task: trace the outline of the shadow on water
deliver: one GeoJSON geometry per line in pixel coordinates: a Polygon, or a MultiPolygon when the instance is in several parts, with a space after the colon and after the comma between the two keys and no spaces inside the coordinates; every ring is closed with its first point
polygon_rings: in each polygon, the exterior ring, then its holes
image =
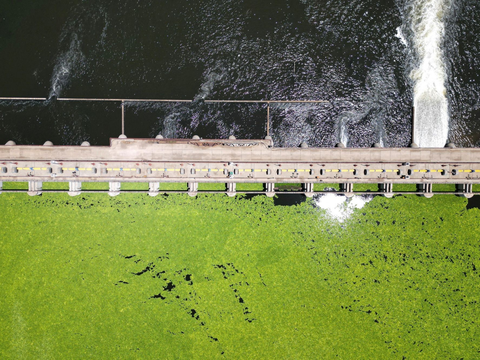
{"type": "Polygon", "coordinates": [[[306,201],[306,199],[305,195],[293,194],[277,194],[274,198],[274,205],[279,206],[288,206],[297,205],[302,203],[306,201]]]}
{"type": "Polygon", "coordinates": [[[480,209],[480,195],[476,195],[471,198],[468,199],[467,210],[475,208],[478,209],[480,209]]]}
{"type": "MultiPolygon", "coordinates": [[[[302,203],[306,201],[306,197],[304,195],[296,194],[277,194],[274,198],[274,205],[277,206],[288,206],[297,205],[302,203]]],[[[262,197],[266,197],[265,196],[264,194],[246,194],[242,197],[247,200],[250,200],[258,196],[262,197]]]]}

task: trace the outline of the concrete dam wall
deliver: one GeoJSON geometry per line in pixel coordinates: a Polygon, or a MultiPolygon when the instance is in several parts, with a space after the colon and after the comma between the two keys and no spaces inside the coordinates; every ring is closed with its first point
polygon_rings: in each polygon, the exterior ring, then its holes
{"type": "Polygon", "coordinates": [[[310,148],[304,144],[298,148],[275,148],[270,138],[260,140],[216,139],[139,139],[115,138],[110,140],[110,146],[91,146],[86,142],[79,146],[55,146],[48,141],[42,146],[21,146],[10,142],[0,148],[0,183],[13,181],[28,182],[30,195],[41,195],[43,182],[69,182],[69,195],[79,195],[82,191],[82,182],[109,182],[109,195],[119,195],[122,182],[149,182],[149,194],[153,196],[162,193],[162,183],[188,183],[188,194],[195,196],[198,192],[198,183],[225,183],[225,193],[231,196],[236,195],[236,183],[263,183],[266,196],[275,196],[275,184],[282,183],[300,184],[306,197],[315,195],[314,184],[340,184],[341,192],[348,196],[353,196],[353,184],[379,184],[379,193],[393,197],[393,184],[417,184],[417,193],[428,197],[433,195],[432,184],[456,184],[457,194],[469,197],[473,195],[472,184],[480,184],[480,149],[446,148],[310,148]]]}

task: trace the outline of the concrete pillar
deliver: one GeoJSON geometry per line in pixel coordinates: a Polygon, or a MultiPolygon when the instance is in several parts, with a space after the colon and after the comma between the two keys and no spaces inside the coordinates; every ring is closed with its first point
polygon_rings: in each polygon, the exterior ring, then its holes
{"type": "Polygon", "coordinates": [[[266,190],[266,195],[267,197],[271,197],[275,196],[275,192],[274,187],[275,187],[275,183],[265,183],[264,186],[265,192],[266,190]]]}
{"type": "Polygon", "coordinates": [[[234,197],[236,194],[236,183],[226,183],[226,194],[230,197],[234,197]]]}
{"type": "Polygon", "coordinates": [[[387,198],[392,198],[393,196],[393,184],[391,183],[380,183],[379,186],[379,191],[384,193],[383,196],[387,198]]]}
{"type": "Polygon", "coordinates": [[[354,193],[353,192],[353,184],[351,183],[342,183],[344,184],[340,184],[340,191],[344,192],[344,195],[348,198],[353,197],[354,193]]]}
{"type": "Polygon", "coordinates": [[[274,145],[272,137],[270,135],[266,135],[268,136],[265,136],[265,140],[269,140],[270,141],[270,145],[267,146],[271,147],[275,146],[274,145]]]}
{"type": "Polygon", "coordinates": [[[188,194],[189,196],[194,197],[197,195],[198,191],[198,183],[196,182],[189,182],[188,184],[187,182],[188,194]]]}
{"type": "Polygon", "coordinates": [[[109,182],[109,190],[108,194],[113,197],[114,196],[116,196],[120,194],[121,184],[120,182],[109,182]]]}
{"type": "Polygon", "coordinates": [[[160,188],[160,183],[158,182],[149,182],[149,190],[148,195],[152,197],[158,196],[160,188]]]}
{"type": "Polygon", "coordinates": [[[81,194],[82,184],[82,182],[78,181],[70,181],[69,184],[69,190],[68,195],[73,196],[77,196],[81,194]]]}
{"type": "Polygon", "coordinates": [[[420,184],[417,184],[417,191],[422,192],[424,197],[429,198],[433,197],[432,186],[432,184],[430,183],[424,183],[420,184]]]}
{"type": "Polygon", "coordinates": [[[40,181],[29,181],[28,184],[28,195],[33,196],[41,195],[42,193],[42,182],[40,181]]]}
{"type": "Polygon", "coordinates": [[[472,184],[456,184],[456,191],[458,194],[458,196],[462,196],[466,198],[470,198],[474,196],[473,192],[473,188],[472,184]]]}
{"type": "Polygon", "coordinates": [[[313,197],[314,193],[314,184],[312,183],[305,183],[304,182],[303,187],[305,194],[306,197],[313,197]]]}

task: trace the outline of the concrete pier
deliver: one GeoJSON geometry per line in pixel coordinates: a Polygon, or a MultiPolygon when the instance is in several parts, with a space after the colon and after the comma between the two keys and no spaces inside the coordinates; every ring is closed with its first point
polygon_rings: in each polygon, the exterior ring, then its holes
{"type": "Polygon", "coordinates": [[[391,183],[380,183],[379,185],[379,189],[382,193],[383,191],[383,196],[387,198],[392,198],[393,196],[393,184],[391,183]]]}
{"type": "Polygon", "coordinates": [[[268,182],[270,183],[265,183],[265,192],[267,197],[274,197],[275,195],[275,184],[272,182],[268,182]]]}
{"type": "Polygon", "coordinates": [[[430,183],[420,183],[422,184],[417,184],[417,190],[422,193],[424,197],[429,198],[433,197],[434,193],[433,195],[432,184],[430,183]]]}
{"type": "Polygon", "coordinates": [[[78,181],[70,181],[69,184],[69,190],[68,195],[73,196],[77,196],[81,194],[82,187],[82,183],[78,181]]]}
{"type": "Polygon", "coordinates": [[[226,193],[229,197],[233,197],[236,196],[236,183],[226,183],[226,193]]]}
{"type": "Polygon", "coordinates": [[[83,182],[109,182],[109,195],[115,196],[121,193],[121,182],[145,182],[149,184],[148,194],[155,197],[160,191],[162,183],[188,183],[188,195],[197,196],[199,183],[227,183],[224,193],[231,196],[237,193],[236,183],[265,183],[264,194],[274,197],[276,184],[281,183],[299,184],[303,187],[301,192],[307,196],[315,195],[314,184],[340,184],[341,192],[348,196],[354,196],[353,184],[379,184],[379,194],[389,197],[394,195],[393,184],[421,184],[416,193],[431,197],[433,184],[460,184],[456,193],[467,197],[473,195],[473,184],[480,184],[480,149],[472,148],[465,149],[452,147],[444,148],[348,148],[344,147],[328,148],[301,147],[295,148],[274,148],[271,138],[255,140],[227,139],[142,139],[116,138],[111,140],[110,146],[36,146],[8,145],[0,146],[0,182],[29,182],[29,195],[41,195],[43,182],[69,182],[69,194],[76,195],[81,194],[83,182]]]}
{"type": "Polygon", "coordinates": [[[41,181],[28,181],[28,195],[33,196],[41,195],[42,194],[42,190],[43,184],[41,181]]]}
{"type": "Polygon", "coordinates": [[[158,182],[149,182],[149,190],[148,195],[152,197],[158,196],[160,188],[160,183],[158,182]]]}
{"type": "Polygon", "coordinates": [[[457,191],[459,196],[463,196],[464,197],[469,198],[473,197],[474,194],[472,188],[472,184],[457,184],[456,187],[457,191]]]}
{"type": "Polygon", "coordinates": [[[109,182],[109,190],[108,194],[113,197],[119,195],[121,190],[121,182],[115,181],[113,182],[109,182]]]}
{"type": "Polygon", "coordinates": [[[314,184],[312,183],[305,183],[303,184],[303,188],[306,197],[313,197],[314,195],[314,184]]]}
{"type": "Polygon", "coordinates": [[[198,182],[189,182],[188,184],[187,182],[188,195],[192,197],[195,197],[197,195],[198,191],[198,182]]]}
{"type": "Polygon", "coordinates": [[[353,187],[353,183],[348,182],[350,183],[341,183],[340,186],[340,191],[343,192],[346,197],[349,198],[354,196],[353,187]]]}

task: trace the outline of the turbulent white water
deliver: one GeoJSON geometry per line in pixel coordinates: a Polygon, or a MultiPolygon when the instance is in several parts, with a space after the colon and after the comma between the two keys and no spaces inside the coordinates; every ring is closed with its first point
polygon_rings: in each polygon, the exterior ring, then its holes
{"type": "Polygon", "coordinates": [[[225,75],[225,69],[220,68],[220,72],[214,71],[218,69],[216,69],[212,71],[208,71],[208,72],[204,77],[204,81],[201,85],[199,93],[195,96],[195,100],[203,100],[207,98],[211,93],[215,86],[218,81],[222,80],[222,79],[225,75]]]}
{"type": "Polygon", "coordinates": [[[355,211],[355,210],[363,208],[368,202],[372,200],[373,196],[355,196],[351,198],[347,198],[344,196],[333,193],[331,194],[321,195],[315,198],[315,205],[320,208],[326,211],[326,215],[331,219],[335,220],[339,222],[343,222],[349,218],[355,211]]]}
{"type": "Polygon", "coordinates": [[[58,58],[54,68],[51,80],[51,86],[49,98],[60,96],[63,87],[68,83],[73,72],[78,69],[85,60],[85,57],[80,46],[81,44],[76,33],[73,33],[69,49],[58,58]]]}
{"type": "Polygon", "coordinates": [[[414,81],[414,109],[415,107],[413,140],[419,147],[444,147],[448,138],[449,122],[448,102],[445,84],[447,77],[444,62],[443,46],[445,29],[444,24],[447,13],[451,5],[451,0],[415,0],[410,13],[412,25],[414,49],[418,58],[418,66],[412,71],[411,76],[414,81]]]}
{"type": "Polygon", "coordinates": [[[404,46],[408,46],[408,44],[402,31],[401,27],[397,27],[396,32],[397,30],[395,37],[397,37],[401,42],[404,46]]]}

